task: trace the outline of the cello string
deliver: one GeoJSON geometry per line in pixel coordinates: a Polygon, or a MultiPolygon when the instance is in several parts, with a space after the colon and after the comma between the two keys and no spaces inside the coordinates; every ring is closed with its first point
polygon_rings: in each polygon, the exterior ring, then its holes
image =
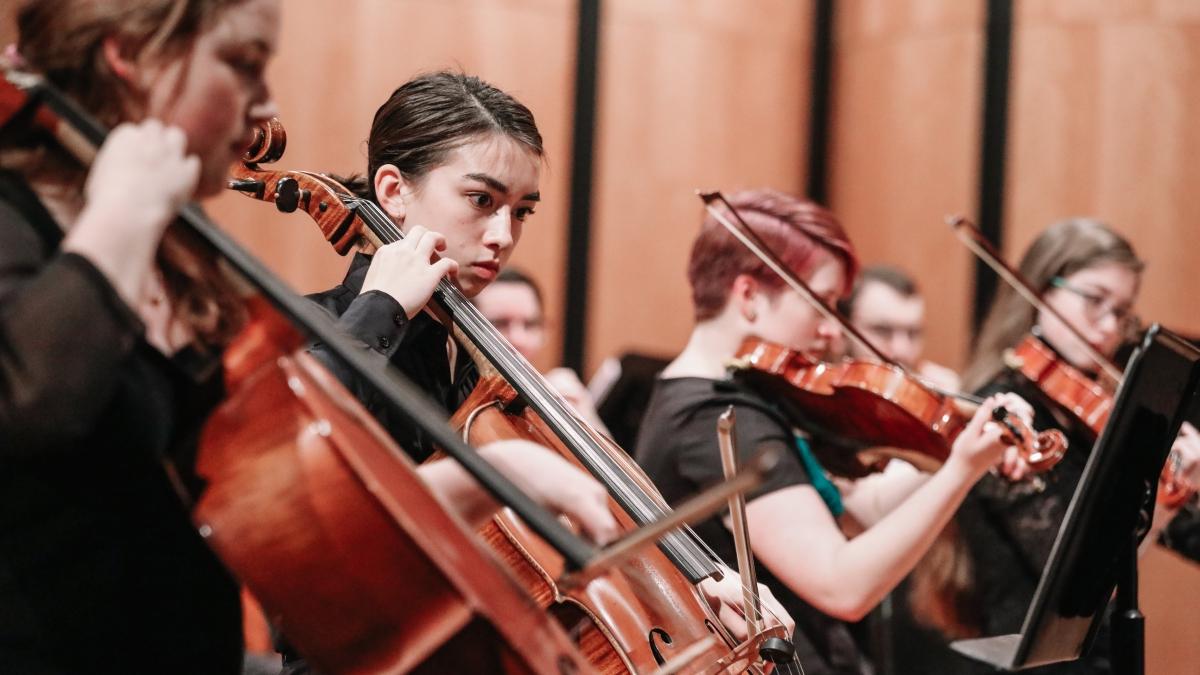
{"type": "MultiPolygon", "coordinates": [[[[573,415],[564,413],[571,410],[569,405],[524,358],[514,353],[510,345],[461,293],[455,286],[444,279],[437,285],[442,297],[451,302],[456,321],[469,328],[483,343],[481,347],[490,347],[489,356],[521,380],[522,388],[550,403],[539,410],[569,436],[573,446],[587,452],[595,470],[600,472],[642,525],[666,515],[668,506],[658,503],[617,466],[586,429],[591,428],[573,415]]],[[[712,575],[717,557],[688,527],[665,536],[660,544],[673,551],[681,563],[690,565],[689,576],[695,580],[712,575]]],[[[382,242],[386,244],[403,239],[403,233],[373,200],[355,198],[351,200],[359,205],[358,213],[382,242]]]]}
{"type": "MultiPolygon", "coordinates": [[[[385,244],[393,243],[403,239],[403,235],[393,221],[384,214],[377,204],[369,200],[365,200],[364,208],[360,209],[360,213],[378,238],[385,244]]],[[[542,389],[538,393],[561,404],[560,408],[573,418],[577,424],[583,424],[577,413],[570,407],[558,392],[544,385],[544,379],[534,371],[528,361],[523,359],[512,359],[513,370],[521,372],[533,386],[542,389]]],[[[763,604],[758,588],[741,583],[740,578],[738,584],[742,592],[752,597],[758,606],[760,615],[772,618],[777,626],[785,625],[777,612],[771,607],[763,604]]],[[[648,499],[646,503],[654,519],[667,514],[669,507],[648,499]]],[[[494,338],[490,333],[489,326],[494,331],[494,326],[484,320],[484,325],[474,326],[479,329],[475,333],[485,339],[494,338]]],[[[794,654],[792,660],[783,665],[787,672],[798,672],[803,674],[803,668],[794,654]],[[792,670],[793,664],[800,669],[797,671],[792,670]]],[[[509,356],[507,349],[493,349],[492,352],[503,358],[509,356]]],[[[467,312],[455,316],[461,319],[472,319],[477,318],[467,312]]],[[[501,347],[508,345],[506,341],[492,346],[501,347]]],[[[645,494],[637,489],[636,494],[645,494]]]]}
{"type": "MultiPolygon", "coordinates": [[[[390,217],[379,217],[384,215],[376,203],[369,201],[365,201],[365,208],[359,211],[378,238],[385,244],[391,244],[403,239],[403,234],[390,217]]],[[[532,386],[541,389],[539,393],[562,404],[562,410],[574,417],[577,424],[584,422],[555,389],[540,386],[546,381],[532,369],[532,365],[523,359],[511,359],[512,370],[521,371],[532,386]]],[[[761,616],[774,620],[774,626],[785,626],[786,624],[775,610],[762,602],[762,597],[757,588],[741,583],[739,578],[739,586],[743,593],[752,597],[757,604],[761,616]]],[[[776,669],[780,669],[788,674],[795,673],[804,674],[804,667],[799,662],[799,657],[793,654],[791,661],[775,665],[776,669]]],[[[651,499],[646,502],[651,520],[666,515],[668,507],[651,499]]],[[[487,339],[493,339],[487,324],[477,327],[476,333],[487,339]]],[[[707,545],[703,544],[709,557],[715,560],[721,560],[707,545]]],[[[503,348],[491,351],[501,358],[509,356],[503,348]]],[[[690,527],[683,527],[679,529],[692,534],[698,542],[703,543],[690,527]]],[[[639,488],[634,494],[643,494],[639,488]]],[[[791,641],[791,635],[787,635],[787,639],[791,641]]],[[[498,344],[493,347],[504,347],[498,344]]]]}

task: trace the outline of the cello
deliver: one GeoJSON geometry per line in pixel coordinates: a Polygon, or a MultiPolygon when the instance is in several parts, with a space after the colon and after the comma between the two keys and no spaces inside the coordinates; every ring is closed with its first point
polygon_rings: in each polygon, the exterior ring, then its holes
{"type": "MultiPolygon", "coordinates": [[[[564,559],[530,531],[523,519],[502,513],[482,534],[539,605],[547,607],[573,634],[594,667],[601,672],[645,672],[661,668],[672,672],[711,673],[769,669],[773,662],[789,663],[792,654],[780,628],[767,628],[742,643],[732,637],[694,587],[697,582],[723,574],[717,560],[688,529],[673,532],[620,568],[577,584],[563,584],[564,559]]],[[[611,497],[610,510],[628,529],[654,521],[670,511],[657,492],[624,451],[581,421],[542,376],[513,348],[452,283],[443,278],[433,295],[434,311],[474,359],[481,372],[480,382],[452,419],[467,440],[476,443],[503,438],[525,438],[559,451],[605,484],[611,497]]],[[[277,121],[262,127],[242,166],[235,168],[229,187],[273,204],[282,211],[304,210],[316,221],[327,241],[342,255],[357,247],[369,250],[403,238],[400,228],[372,201],[358,197],[331,177],[312,172],[263,170],[258,164],[278,160],[287,138],[277,121]]]]}
{"type": "MultiPolygon", "coordinates": [[[[333,673],[429,672],[560,673],[588,672],[590,668],[561,629],[536,609],[458,520],[428,491],[401,454],[339,385],[300,349],[306,336],[323,340],[415,423],[421,423],[496,496],[516,509],[574,564],[584,565],[594,552],[467,449],[407,382],[370,371],[352,346],[192,205],[186,205],[162,244],[187,253],[194,267],[229,291],[239,310],[229,320],[237,331],[229,344],[205,345],[224,365],[226,396],[204,427],[194,469],[205,487],[195,494],[176,481],[201,534],[234,575],[242,579],[263,602],[267,611],[319,666],[333,673]]],[[[105,130],[39,76],[8,70],[0,80],[0,127],[48,135],[86,166],[104,139],[105,130]]],[[[192,470],[164,461],[167,474],[175,478],[192,470]]]]}

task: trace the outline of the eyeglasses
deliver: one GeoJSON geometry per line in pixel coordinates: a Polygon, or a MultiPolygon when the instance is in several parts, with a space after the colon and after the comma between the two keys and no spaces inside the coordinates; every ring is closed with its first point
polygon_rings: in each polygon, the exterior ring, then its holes
{"type": "Polygon", "coordinates": [[[1053,287],[1061,289],[1080,297],[1084,302],[1084,313],[1091,322],[1099,322],[1110,313],[1119,325],[1125,327],[1138,324],[1138,320],[1130,305],[1113,303],[1107,296],[1072,285],[1061,277],[1055,277],[1050,281],[1053,287]]]}

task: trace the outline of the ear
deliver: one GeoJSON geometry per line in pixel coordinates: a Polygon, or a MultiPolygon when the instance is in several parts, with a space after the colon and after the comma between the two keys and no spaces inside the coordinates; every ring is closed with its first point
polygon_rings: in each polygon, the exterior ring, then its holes
{"type": "Polygon", "coordinates": [[[134,58],[129,52],[128,45],[119,37],[112,34],[104,38],[101,48],[103,58],[107,66],[117,77],[136,90],[141,90],[140,75],[140,70],[134,58]]]}
{"type": "Polygon", "coordinates": [[[385,164],[378,169],[373,178],[373,186],[377,201],[384,211],[399,225],[403,225],[406,213],[405,195],[411,194],[411,186],[395,165],[385,164]]]}
{"type": "Polygon", "coordinates": [[[733,303],[737,311],[738,316],[749,322],[754,322],[758,319],[760,301],[764,298],[761,285],[755,278],[747,274],[739,274],[733,281],[728,302],[733,303]]]}

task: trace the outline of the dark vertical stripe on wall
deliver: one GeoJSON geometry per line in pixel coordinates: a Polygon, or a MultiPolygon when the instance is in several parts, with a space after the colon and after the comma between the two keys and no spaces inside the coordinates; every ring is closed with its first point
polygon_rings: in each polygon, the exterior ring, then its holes
{"type": "MultiPolygon", "coordinates": [[[[982,129],[979,177],[978,224],[984,235],[999,248],[1003,245],[1003,214],[1005,183],[1005,162],[1012,39],[1013,5],[1012,0],[987,0],[986,38],[984,64],[985,75],[982,106],[982,129]]],[[[986,314],[999,282],[994,273],[981,261],[976,261],[972,329],[977,332],[986,314]]]]}
{"type": "Polygon", "coordinates": [[[582,373],[586,345],[587,305],[590,260],[589,255],[594,163],[593,158],[595,128],[601,0],[579,0],[571,173],[564,307],[563,364],[582,373]]]}
{"type": "Polygon", "coordinates": [[[816,202],[827,205],[827,165],[832,83],[832,56],[834,13],[834,0],[816,0],[813,21],[808,163],[806,195],[816,202]]]}

